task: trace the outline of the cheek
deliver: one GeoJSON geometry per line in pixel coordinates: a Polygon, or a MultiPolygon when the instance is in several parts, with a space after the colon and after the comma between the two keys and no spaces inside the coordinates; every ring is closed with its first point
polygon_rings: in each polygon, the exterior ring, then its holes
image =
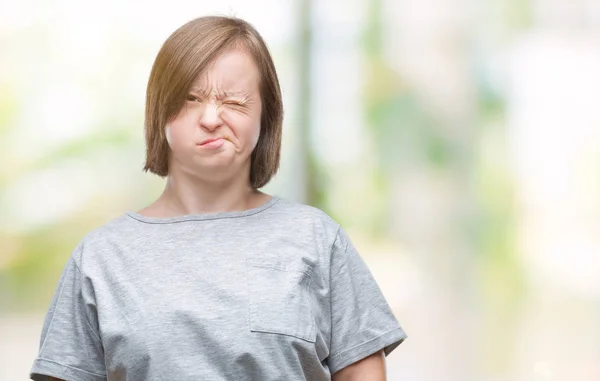
{"type": "Polygon", "coordinates": [[[165,134],[167,142],[169,146],[172,146],[172,141],[171,128],[170,124],[168,124],[165,129],[165,134]]]}
{"type": "Polygon", "coordinates": [[[256,121],[257,120],[253,120],[248,123],[247,127],[245,130],[245,140],[250,151],[254,151],[257,145],[258,141],[260,137],[260,133],[261,125],[260,120],[256,121]]]}
{"type": "Polygon", "coordinates": [[[250,124],[250,129],[249,133],[251,145],[252,150],[254,150],[258,142],[261,132],[261,112],[260,108],[256,110],[254,115],[250,124]]]}
{"type": "Polygon", "coordinates": [[[174,122],[168,124],[165,128],[165,134],[166,140],[171,150],[178,151],[182,149],[182,142],[185,141],[185,137],[181,135],[185,135],[184,131],[174,122]]]}
{"type": "Polygon", "coordinates": [[[256,124],[253,130],[252,143],[252,150],[254,150],[255,149],[259,139],[261,130],[261,126],[260,119],[256,124]]]}
{"type": "Polygon", "coordinates": [[[224,113],[223,116],[224,121],[234,133],[243,145],[250,148],[250,151],[254,149],[259,139],[260,135],[261,122],[260,117],[241,115],[233,113],[224,113]]]}
{"type": "Polygon", "coordinates": [[[184,147],[188,146],[190,142],[194,142],[194,125],[192,121],[190,113],[182,113],[169,122],[165,127],[165,135],[167,143],[172,150],[180,150],[184,147]]]}

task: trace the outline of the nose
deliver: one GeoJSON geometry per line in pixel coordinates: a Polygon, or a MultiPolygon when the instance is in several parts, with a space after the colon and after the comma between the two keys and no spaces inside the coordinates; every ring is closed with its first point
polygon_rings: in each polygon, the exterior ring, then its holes
{"type": "Polygon", "coordinates": [[[199,123],[202,128],[211,132],[223,124],[222,120],[220,116],[220,111],[217,104],[213,102],[208,102],[205,106],[202,113],[200,117],[199,123]]]}

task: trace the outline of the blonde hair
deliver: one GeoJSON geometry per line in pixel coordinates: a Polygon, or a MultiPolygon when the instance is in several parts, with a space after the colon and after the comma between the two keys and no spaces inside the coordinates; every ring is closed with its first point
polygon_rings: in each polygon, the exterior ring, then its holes
{"type": "Polygon", "coordinates": [[[260,135],[256,147],[251,155],[250,183],[253,188],[258,189],[267,184],[279,169],[283,114],[283,107],[280,86],[272,58],[264,41],[256,29],[247,22],[239,18],[215,16],[196,18],[180,27],[165,41],[157,55],[152,68],[147,87],[145,117],[146,158],[144,169],[162,177],[168,176],[169,147],[165,135],[165,127],[181,110],[191,87],[196,79],[217,56],[232,48],[243,48],[252,56],[260,74],[260,92],[262,103],[260,135]]]}

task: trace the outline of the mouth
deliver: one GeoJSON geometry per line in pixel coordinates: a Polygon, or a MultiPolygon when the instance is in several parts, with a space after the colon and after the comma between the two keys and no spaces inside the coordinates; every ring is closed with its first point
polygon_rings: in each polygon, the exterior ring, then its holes
{"type": "Polygon", "coordinates": [[[216,141],[220,139],[223,139],[221,138],[214,138],[210,139],[207,139],[198,144],[199,145],[203,145],[211,143],[216,141]]]}
{"type": "Polygon", "coordinates": [[[203,148],[218,148],[222,146],[227,139],[223,137],[218,137],[220,138],[215,138],[207,139],[196,145],[203,148]]]}

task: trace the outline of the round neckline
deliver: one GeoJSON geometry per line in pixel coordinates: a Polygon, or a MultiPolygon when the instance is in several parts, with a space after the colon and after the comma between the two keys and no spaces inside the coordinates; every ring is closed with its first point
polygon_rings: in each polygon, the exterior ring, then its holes
{"type": "Polygon", "coordinates": [[[142,215],[134,211],[126,211],[125,214],[130,217],[141,222],[152,224],[166,224],[190,221],[195,221],[212,220],[230,218],[238,218],[253,215],[261,212],[269,208],[278,202],[281,198],[273,194],[270,199],[261,205],[253,208],[239,211],[218,212],[212,213],[192,214],[170,217],[151,217],[142,215]]]}

